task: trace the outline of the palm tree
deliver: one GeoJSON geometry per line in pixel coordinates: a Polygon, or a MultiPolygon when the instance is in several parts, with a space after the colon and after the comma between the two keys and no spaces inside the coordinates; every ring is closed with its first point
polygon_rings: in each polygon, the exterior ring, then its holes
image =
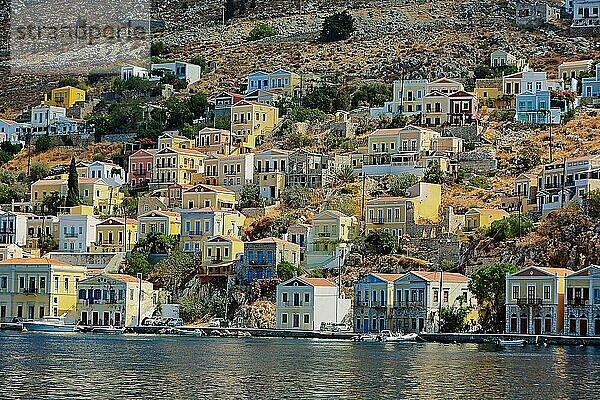
{"type": "Polygon", "coordinates": [[[357,177],[356,173],[354,171],[351,166],[347,165],[344,165],[337,173],[336,177],[337,179],[341,184],[352,183],[356,181],[357,177]]]}

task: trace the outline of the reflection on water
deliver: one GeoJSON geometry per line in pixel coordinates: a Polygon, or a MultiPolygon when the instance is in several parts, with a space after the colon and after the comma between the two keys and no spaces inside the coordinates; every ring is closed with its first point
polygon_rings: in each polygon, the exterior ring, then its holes
{"type": "Polygon", "coordinates": [[[237,339],[148,336],[99,336],[78,334],[66,335],[35,333],[24,334],[0,332],[0,399],[66,399],[128,399],[137,398],[170,399],[177,398],[235,399],[326,398],[378,399],[383,398],[538,399],[593,398],[600,389],[600,349],[573,347],[533,347],[500,349],[493,345],[393,344],[287,339],[237,339]]]}

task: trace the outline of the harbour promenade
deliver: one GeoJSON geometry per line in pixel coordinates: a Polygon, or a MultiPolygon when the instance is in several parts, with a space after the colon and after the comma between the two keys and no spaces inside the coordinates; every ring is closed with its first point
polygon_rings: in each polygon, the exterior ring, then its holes
{"type": "MultiPolygon", "coordinates": [[[[365,334],[350,332],[341,332],[294,330],[250,328],[194,326],[189,325],[180,327],[154,326],[142,326],[128,327],[126,332],[144,335],[149,334],[164,334],[171,335],[196,333],[200,336],[223,337],[251,337],[274,338],[317,339],[342,340],[351,340],[365,334]]],[[[416,341],[438,343],[472,343],[477,344],[496,343],[503,340],[523,340],[528,344],[545,345],[582,346],[600,346],[600,336],[584,336],[546,335],[499,334],[449,333],[421,333],[416,341]]],[[[0,325],[0,330],[21,330],[21,325],[16,323],[4,323],[0,325]]]]}

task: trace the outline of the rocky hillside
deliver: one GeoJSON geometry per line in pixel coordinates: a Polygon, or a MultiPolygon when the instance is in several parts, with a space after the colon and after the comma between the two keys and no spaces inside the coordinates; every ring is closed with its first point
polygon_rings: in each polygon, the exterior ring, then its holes
{"type": "MultiPolygon", "coordinates": [[[[586,57],[600,57],[600,43],[592,38],[569,37],[566,23],[553,24],[536,31],[521,30],[514,23],[514,2],[499,0],[448,0],[437,2],[401,0],[359,0],[351,2],[336,0],[249,0],[247,9],[222,26],[220,2],[200,0],[170,0],[156,4],[156,14],[166,21],[167,30],[154,39],[164,41],[170,51],[162,56],[187,59],[198,54],[218,64],[217,70],[207,75],[198,85],[197,90],[237,89],[242,77],[257,69],[291,68],[302,74],[315,73],[350,81],[370,79],[392,80],[400,77],[403,70],[406,78],[429,78],[445,76],[461,79],[468,83],[475,65],[486,62],[489,52],[501,47],[529,59],[533,68],[553,71],[562,60],[586,57]],[[347,7],[355,19],[356,33],[346,41],[325,44],[317,41],[323,18],[347,7]],[[248,43],[247,34],[257,22],[266,22],[278,30],[277,36],[248,43]]],[[[56,76],[4,76],[0,81],[0,113],[9,115],[41,100],[42,93],[58,80],[56,76]]]]}

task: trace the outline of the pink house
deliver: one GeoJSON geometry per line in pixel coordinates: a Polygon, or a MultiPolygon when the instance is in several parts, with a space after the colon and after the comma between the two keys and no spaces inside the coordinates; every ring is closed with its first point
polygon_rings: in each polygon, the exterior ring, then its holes
{"type": "Polygon", "coordinates": [[[156,150],[146,149],[141,149],[129,155],[128,182],[131,186],[143,186],[148,184],[151,179],[152,174],[153,158],[156,153],[156,150]]]}
{"type": "Polygon", "coordinates": [[[231,135],[229,130],[214,128],[206,127],[199,131],[195,139],[196,148],[201,149],[207,153],[224,153],[224,150],[228,143],[231,135]]]}

